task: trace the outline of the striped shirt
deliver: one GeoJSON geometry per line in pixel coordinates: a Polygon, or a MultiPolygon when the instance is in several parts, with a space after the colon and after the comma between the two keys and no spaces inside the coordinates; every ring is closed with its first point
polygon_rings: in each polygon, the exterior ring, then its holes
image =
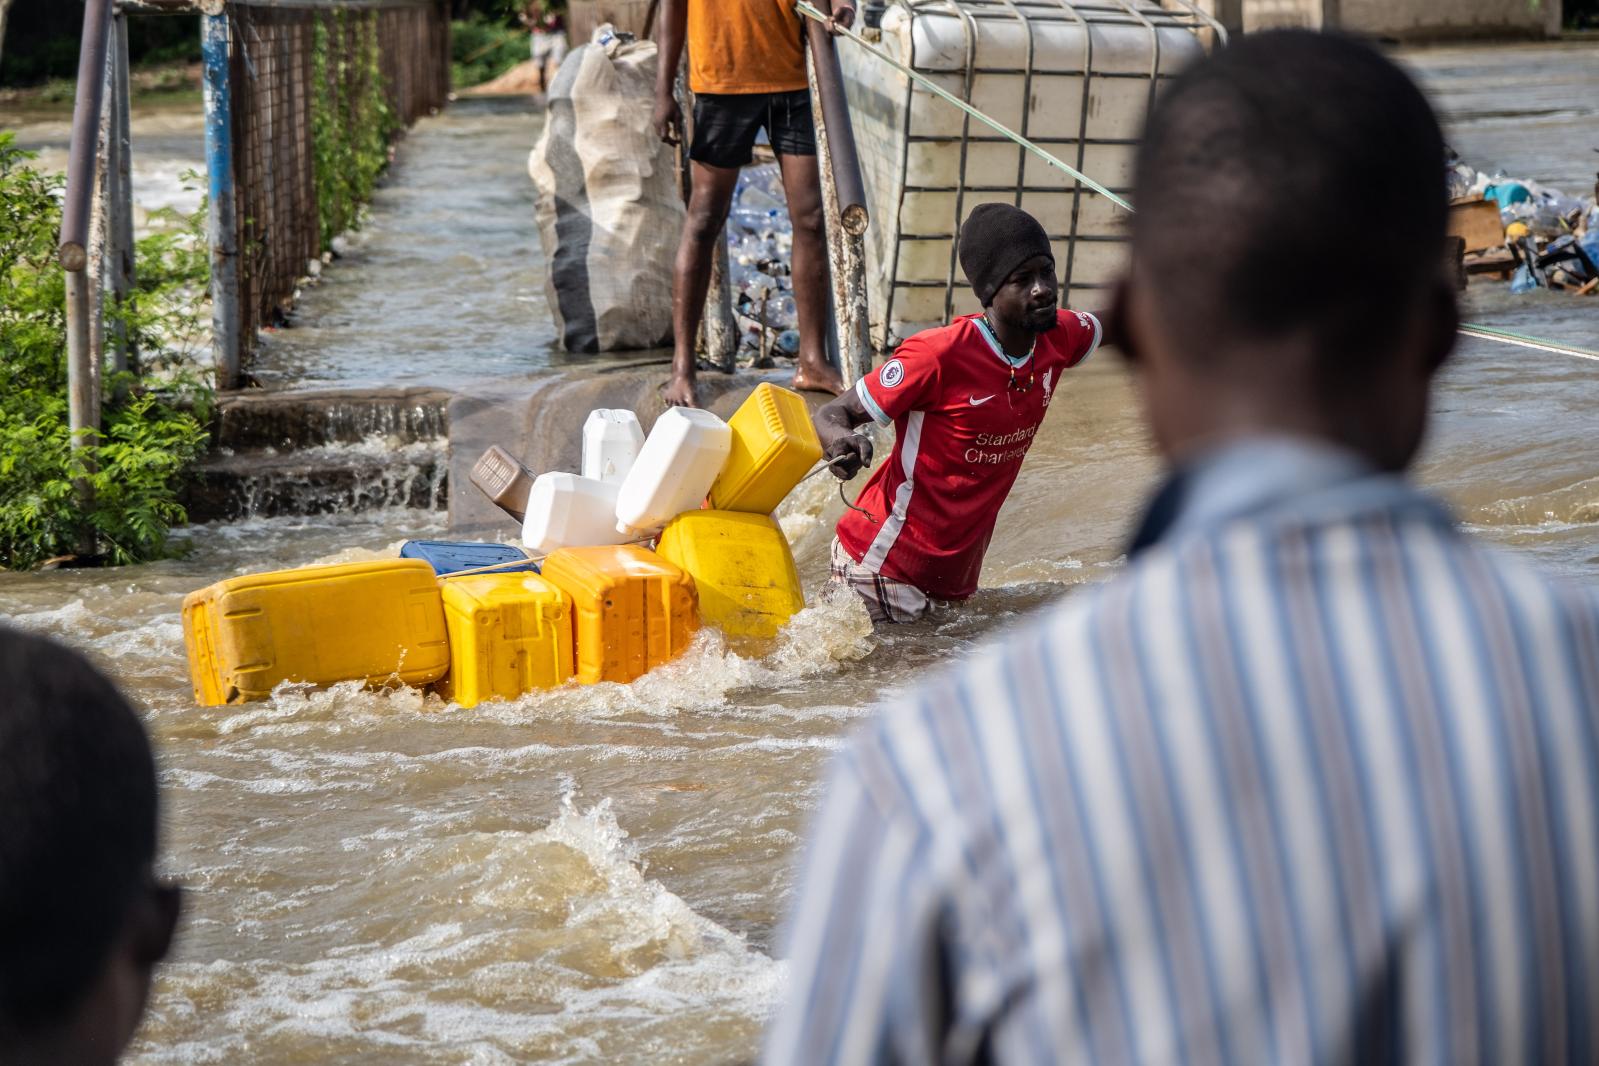
{"type": "Polygon", "coordinates": [[[789,998],[768,1032],[768,1063],[1185,1062],[1594,1063],[1599,1049],[1599,595],[1556,586],[1458,533],[1444,509],[1396,478],[1372,474],[1347,455],[1281,439],[1227,448],[1184,478],[1168,528],[1117,580],[1073,596],[874,719],[837,759],[813,831],[791,920],[789,998]]]}

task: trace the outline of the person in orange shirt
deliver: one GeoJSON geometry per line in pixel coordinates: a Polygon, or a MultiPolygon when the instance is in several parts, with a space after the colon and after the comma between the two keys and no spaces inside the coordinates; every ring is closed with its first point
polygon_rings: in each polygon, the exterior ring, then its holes
{"type": "MultiPolygon", "coordinates": [[[[705,301],[715,243],[722,231],[741,168],[749,163],[757,136],[763,127],[778,158],[793,231],[792,276],[801,345],[793,387],[839,394],[844,386],[827,355],[829,277],[817,159],[801,22],[788,0],[662,0],[659,27],[660,52],[654,121],[658,134],[669,144],[681,143],[682,115],[673,91],[686,42],[689,58],[688,85],[695,95],[693,134],[689,150],[693,187],[675,265],[673,313],[675,344],[672,377],[664,396],[669,405],[695,406],[695,344],[705,301]]],[[[850,27],[855,17],[854,0],[832,0],[830,26],[850,27]]]]}

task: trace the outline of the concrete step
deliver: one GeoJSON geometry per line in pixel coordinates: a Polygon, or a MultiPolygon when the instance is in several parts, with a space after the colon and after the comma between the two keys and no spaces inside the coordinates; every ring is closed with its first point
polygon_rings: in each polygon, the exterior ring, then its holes
{"type": "Polygon", "coordinates": [[[332,445],[279,453],[268,449],[215,454],[197,466],[182,498],[191,522],[358,512],[395,507],[443,510],[447,500],[448,448],[444,441],[424,441],[393,447],[371,442],[354,445],[332,445]]]}
{"type": "Polygon", "coordinates": [[[247,390],[219,395],[213,435],[216,449],[240,452],[251,449],[303,449],[335,444],[350,444],[381,438],[400,445],[448,438],[447,406],[451,395],[447,390],[423,387],[373,389],[284,391],[247,390]]]}

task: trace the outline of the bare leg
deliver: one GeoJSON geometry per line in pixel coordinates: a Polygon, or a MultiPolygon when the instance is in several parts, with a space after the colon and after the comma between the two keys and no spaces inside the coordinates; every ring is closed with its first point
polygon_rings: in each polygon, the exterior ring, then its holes
{"type": "Polygon", "coordinates": [[[674,352],[672,377],[665,394],[666,404],[674,406],[697,406],[695,387],[696,358],[695,349],[697,335],[704,308],[715,244],[722,231],[739,175],[739,169],[710,166],[696,161],[692,163],[692,191],[675,264],[673,296],[674,352]]]}
{"type": "Polygon", "coordinates": [[[826,248],[823,208],[816,155],[783,155],[779,159],[793,234],[792,275],[800,339],[798,364],[793,382],[795,388],[827,392],[836,395],[843,391],[843,380],[828,360],[826,337],[830,327],[829,306],[830,279],[826,248]]]}

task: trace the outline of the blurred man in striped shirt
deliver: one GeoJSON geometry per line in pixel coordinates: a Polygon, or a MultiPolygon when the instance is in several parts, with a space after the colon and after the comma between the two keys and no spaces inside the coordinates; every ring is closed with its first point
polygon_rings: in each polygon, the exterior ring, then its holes
{"type": "Polygon", "coordinates": [[[768,1032],[768,1062],[1593,1063],[1599,1056],[1599,595],[1558,587],[1459,534],[1446,512],[1401,477],[1422,439],[1431,378],[1450,351],[1457,312],[1440,264],[1445,210],[1440,129],[1417,87],[1373,49],[1343,38],[1279,32],[1249,37],[1194,67],[1160,98],[1139,157],[1132,262],[1114,318],[1172,477],[1152,502],[1123,576],[1061,607],[885,713],[849,744],[834,768],[794,902],[788,1001],[768,1032]]]}

